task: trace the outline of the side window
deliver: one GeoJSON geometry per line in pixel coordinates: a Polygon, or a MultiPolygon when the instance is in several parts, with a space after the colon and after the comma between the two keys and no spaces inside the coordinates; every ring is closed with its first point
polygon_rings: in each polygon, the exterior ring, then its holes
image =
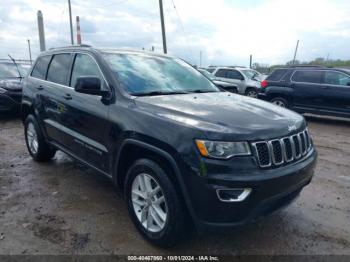
{"type": "Polygon", "coordinates": [[[336,85],[349,86],[350,84],[350,77],[344,74],[338,72],[330,71],[326,71],[325,74],[325,84],[336,85]]]}
{"type": "Polygon", "coordinates": [[[219,69],[215,74],[216,77],[221,77],[225,78],[226,76],[226,71],[228,70],[223,69],[219,69]]]}
{"type": "Polygon", "coordinates": [[[56,56],[55,54],[50,64],[47,76],[47,81],[50,81],[59,84],[66,85],[67,83],[67,78],[69,70],[70,62],[70,54],[57,54],[56,56]]]}
{"type": "Polygon", "coordinates": [[[102,80],[103,78],[97,64],[96,63],[90,56],[83,54],[77,54],[75,60],[72,72],[71,81],[70,87],[74,87],[75,86],[77,78],[83,76],[95,76],[100,78],[101,79],[101,83],[103,82],[102,80]]]}
{"type": "Polygon", "coordinates": [[[268,80],[273,81],[277,81],[281,80],[283,76],[287,73],[287,69],[276,69],[265,79],[268,80]]]}
{"type": "Polygon", "coordinates": [[[44,80],[45,80],[48,64],[49,64],[51,56],[43,56],[38,58],[36,63],[34,66],[33,70],[31,74],[32,77],[38,78],[44,80]]]}
{"type": "Polygon", "coordinates": [[[292,81],[297,82],[316,83],[318,84],[323,83],[323,78],[324,72],[322,71],[316,71],[307,70],[303,71],[297,71],[293,74],[292,81]]]}
{"type": "Polygon", "coordinates": [[[229,70],[227,76],[227,78],[233,79],[240,80],[243,78],[244,78],[241,73],[235,70],[229,70]]]}

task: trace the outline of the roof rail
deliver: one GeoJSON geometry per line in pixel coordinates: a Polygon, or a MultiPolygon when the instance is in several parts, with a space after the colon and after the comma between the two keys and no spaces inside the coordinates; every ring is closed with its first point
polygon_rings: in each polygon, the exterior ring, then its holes
{"type": "Polygon", "coordinates": [[[327,68],[327,66],[319,65],[292,65],[287,67],[294,68],[327,68]]]}
{"type": "Polygon", "coordinates": [[[48,50],[52,50],[62,48],[71,48],[86,47],[93,47],[90,45],[85,44],[82,44],[78,45],[65,46],[61,47],[53,47],[48,50]]]}

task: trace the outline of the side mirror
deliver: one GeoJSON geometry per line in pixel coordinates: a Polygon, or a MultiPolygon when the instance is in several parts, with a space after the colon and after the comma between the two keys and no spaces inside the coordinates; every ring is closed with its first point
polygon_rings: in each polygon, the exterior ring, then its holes
{"type": "Polygon", "coordinates": [[[101,90],[101,82],[100,78],[92,76],[83,76],[78,78],[74,87],[74,88],[76,92],[93,95],[97,95],[102,96],[109,92],[101,90]]]}
{"type": "Polygon", "coordinates": [[[349,83],[348,81],[347,86],[350,86],[350,82],[349,83]]]}

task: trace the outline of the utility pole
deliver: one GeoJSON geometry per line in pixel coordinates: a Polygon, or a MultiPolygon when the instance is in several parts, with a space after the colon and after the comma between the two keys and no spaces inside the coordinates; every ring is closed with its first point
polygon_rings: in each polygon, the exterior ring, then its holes
{"type": "Polygon", "coordinates": [[[250,70],[252,67],[252,55],[250,55],[250,61],[249,66],[250,64],[250,70]]]}
{"type": "Polygon", "coordinates": [[[294,55],[293,62],[293,66],[295,64],[297,52],[299,43],[299,40],[297,40],[297,42],[294,55]]]}
{"type": "Polygon", "coordinates": [[[81,36],[80,25],[80,21],[79,16],[76,16],[76,25],[77,29],[76,27],[77,33],[77,44],[80,45],[81,45],[81,36]]]}
{"type": "Polygon", "coordinates": [[[167,53],[166,37],[165,30],[164,16],[163,11],[163,4],[162,0],[159,0],[160,15],[161,23],[162,34],[163,46],[163,51],[166,55],[167,53]]]}
{"type": "Polygon", "coordinates": [[[68,0],[69,11],[70,25],[71,42],[72,45],[74,45],[73,31],[72,16],[71,8],[71,4],[70,0],[68,0]]]}
{"type": "Polygon", "coordinates": [[[199,67],[202,67],[202,51],[200,51],[200,58],[199,67]]]}
{"type": "Polygon", "coordinates": [[[30,40],[28,39],[27,38],[29,52],[30,62],[32,66],[32,62],[31,49],[30,40]]]}
{"type": "Polygon", "coordinates": [[[41,52],[46,50],[45,41],[45,34],[44,29],[43,16],[41,11],[39,10],[37,13],[38,30],[39,34],[40,50],[41,52]]]}

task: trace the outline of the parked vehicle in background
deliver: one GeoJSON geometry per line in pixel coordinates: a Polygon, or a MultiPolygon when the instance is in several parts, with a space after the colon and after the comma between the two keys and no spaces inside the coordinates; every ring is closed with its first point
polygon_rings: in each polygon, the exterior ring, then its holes
{"type": "Polygon", "coordinates": [[[257,91],[260,86],[260,83],[263,79],[262,75],[258,72],[252,69],[240,67],[216,67],[212,74],[219,80],[229,82],[237,85],[238,93],[244,95],[256,98],[257,96],[257,91]]]}
{"type": "Polygon", "coordinates": [[[212,81],[216,86],[225,90],[226,91],[233,93],[238,93],[238,90],[237,85],[226,81],[221,81],[217,79],[214,75],[210,73],[207,70],[203,69],[198,69],[201,73],[212,81]]]}
{"type": "Polygon", "coordinates": [[[121,50],[99,50],[88,47],[75,46],[55,49],[41,53],[30,73],[23,83],[22,112],[27,149],[35,161],[49,161],[59,149],[110,178],[124,195],[130,216],[138,231],[148,240],[160,246],[170,246],[185,237],[191,229],[224,228],[237,227],[255,220],[289,204],[312,179],[317,155],[307,129],[307,123],[301,115],[260,100],[223,92],[193,67],[180,59],[161,54],[121,50]]]}
{"type": "Polygon", "coordinates": [[[11,112],[16,112],[19,110],[21,101],[22,91],[21,83],[22,79],[27,73],[30,67],[10,60],[0,60],[0,113],[11,112]]]}
{"type": "Polygon", "coordinates": [[[350,117],[350,70],[346,69],[319,67],[300,67],[281,68],[275,69],[261,84],[258,95],[261,99],[269,101],[279,106],[292,109],[301,113],[309,113],[335,116],[342,117],[350,117]]]}

